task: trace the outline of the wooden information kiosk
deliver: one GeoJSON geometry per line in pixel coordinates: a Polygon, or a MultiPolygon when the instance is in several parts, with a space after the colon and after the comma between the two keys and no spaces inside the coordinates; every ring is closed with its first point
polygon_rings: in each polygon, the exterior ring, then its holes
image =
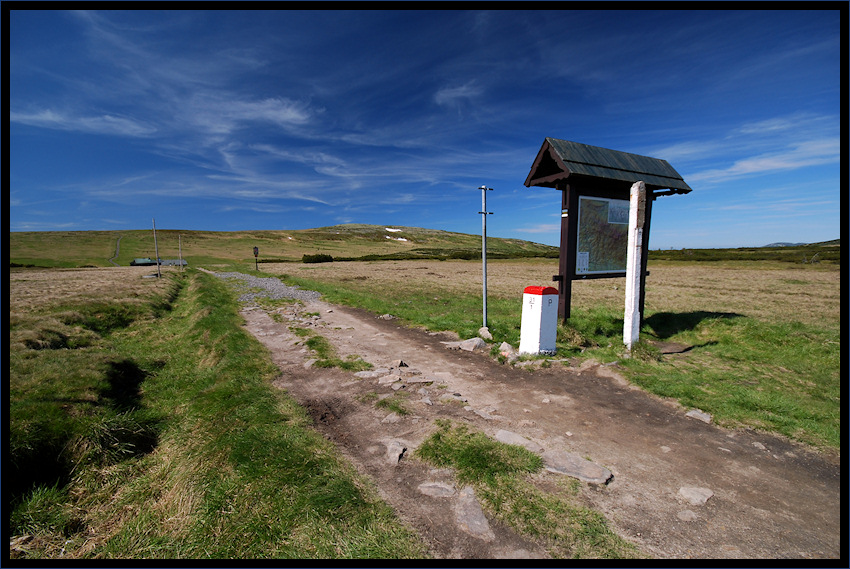
{"type": "Polygon", "coordinates": [[[622,277],[626,275],[625,269],[627,249],[630,187],[637,182],[644,181],[646,192],[642,238],[640,290],[640,313],[642,318],[644,307],[644,290],[652,203],[657,197],[688,193],[693,191],[667,161],[658,159],[547,137],[536,157],[524,185],[554,188],[562,192],[559,274],[552,277],[559,285],[558,316],[565,321],[570,317],[570,304],[572,281],[577,279],[622,277]]]}

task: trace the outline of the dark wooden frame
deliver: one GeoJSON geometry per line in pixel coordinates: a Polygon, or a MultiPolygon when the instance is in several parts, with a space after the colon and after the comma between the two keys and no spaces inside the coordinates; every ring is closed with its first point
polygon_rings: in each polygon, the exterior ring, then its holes
{"type": "MultiPolygon", "coordinates": [[[[570,317],[572,281],[599,278],[625,277],[625,271],[596,274],[576,274],[576,248],[578,233],[578,201],[580,196],[628,200],[631,185],[645,177],[641,172],[629,172],[603,164],[582,164],[595,169],[596,175],[572,173],[546,138],[536,157],[525,183],[527,187],[535,186],[552,187],[562,192],[559,267],[559,274],[553,276],[553,281],[558,282],[558,315],[565,323],[570,317]],[[606,175],[606,169],[617,170],[614,177],[606,175]],[[625,181],[630,177],[632,182],[625,181]]],[[[645,288],[652,205],[657,197],[691,192],[690,188],[680,177],[669,184],[674,187],[667,188],[657,185],[646,184],[647,195],[642,245],[639,311],[642,321],[645,307],[645,288]]],[[[663,163],[662,169],[667,176],[672,169],[665,161],[592,147],[585,147],[603,155],[619,155],[637,159],[652,166],[652,162],[663,163]]]]}

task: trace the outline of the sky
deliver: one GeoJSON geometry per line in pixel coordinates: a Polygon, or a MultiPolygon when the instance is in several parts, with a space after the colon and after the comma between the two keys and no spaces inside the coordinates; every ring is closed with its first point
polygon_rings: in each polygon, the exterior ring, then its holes
{"type": "Polygon", "coordinates": [[[546,136],[667,160],[693,189],[690,194],[657,198],[653,207],[650,249],[762,246],[773,242],[816,242],[840,238],[840,50],[847,51],[839,10],[577,11],[380,11],[18,11],[8,11],[9,223],[11,231],[127,230],[151,228],[218,231],[291,230],[350,223],[411,226],[481,235],[481,185],[487,186],[487,236],[523,239],[553,245],[559,244],[560,192],[522,185],[546,136]]]}

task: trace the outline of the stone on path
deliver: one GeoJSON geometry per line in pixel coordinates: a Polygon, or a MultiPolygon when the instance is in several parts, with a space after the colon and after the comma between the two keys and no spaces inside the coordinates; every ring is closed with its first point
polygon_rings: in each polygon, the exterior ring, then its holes
{"type": "Polygon", "coordinates": [[[405,382],[410,384],[421,383],[432,383],[438,380],[437,379],[429,376],[419,375],[416,375],[404,378],[405,382]]]}
{"type": "Polygon", "coordinates": [[[385,443],[387,448],[386,455],[388,462],[394,465],[399,463],[407,450],[407,446],[404,442],[397,440],[392,440],[385,443]]]}
{"type": "Polygon", "coordinates": [[[532,452],[539,453],[543,452],[543,447],[536,443],[517,433],[505,430],[499,430],[495,435],[496,440],[503,443],[508,444],[521,446],[532,452]]]}
{"type": "Polygon", "coordinates": [[[514,361],[518,358],[518,354],[515,348],[510,344],[506,342],[502,342],[499,348],[499,353],[510,361],[514,361]]]}
{"type": "Polygon", "coordinates": [[[710,489],[699,487],[683,487],[679,489],[679,495],[681,496],[691,504],[697,506],[704,505],[708,499],[712,497],[715,494],[710,489]]]}
{"type": "Polygon", "coordinates": [[[613,478],[613,474],[607,469],[583,458],[577,454],[565,451],[545,451],[542,456],[545,468],[551,472],[567,475],[592,484],[606,484],[613,478]]]}
{"type": "Polygon", "coordinates": [[[388,374],[378,379],[378,383],[383,385],[390,384],[400,380],[400,376],[393,374],[388,374]]]}
{"type": "Polygon", "coordinates": [[[480,337],[476,337],[460,342],[460,349],[467,351],[476,351],[487,350],[487,345],[485,341],[480,337]]]}
{"type": "Polygon", "coordinates": [[[354,373],[354,376],[363,379],[375,379],[390,373],[390,370],[386,368],[376,368],[378,369],[362,371],[354,373]]]}
{"type": "Polygon", "coordinates": [[[418,485],[418,491],[423,494],[434,497],[450,497],[456,494],[456,490],[452,485],[441,482],[426,482],[418,485]]]}
{"type": "Polygon", "coordinates": [[[455,507],[456,521],[461,530],[477,538],[487,542],[491,542],[495,539],[495,535],[491,529],[471,486],[465,486],[460,492],[455,507]]]}
{"type": "Polygon", "coordinates": [[[707,423],[711,423],[712,417],[710,414],[704,412],[697,409],[692,409],[686,413],[686,416],[697,419],[703,422],[707,423]]]}
{"type": "Polygon", "coordinates": [[[471,351],[480,351],[488,349],[486,342],[481,337],[475,337],[464,341],[442,342],[447,349],[471,351]]]}

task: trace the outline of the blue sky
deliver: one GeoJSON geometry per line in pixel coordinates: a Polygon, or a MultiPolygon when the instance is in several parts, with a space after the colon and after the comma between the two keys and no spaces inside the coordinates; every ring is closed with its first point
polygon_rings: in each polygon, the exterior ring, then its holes
{"type": "Polygon", "coordinates": [[[9,218],[11,231],[147,229],[155,217],[157,228],[224,231],[306,228],[348,223],[416,226],[480,234],[481,184],[488,185],[488,235],[559,244],[560,198],[557,190],[522,186],[545,136],[666,159],[695,190],[688,195],[658,198],[653,211],[650,248],[757,246],[779,241],[816,242],[840,237],[840,12],[821,10],[785,11],[143,11],[72,12],[40,10],[9,12],[9,218]]]}

